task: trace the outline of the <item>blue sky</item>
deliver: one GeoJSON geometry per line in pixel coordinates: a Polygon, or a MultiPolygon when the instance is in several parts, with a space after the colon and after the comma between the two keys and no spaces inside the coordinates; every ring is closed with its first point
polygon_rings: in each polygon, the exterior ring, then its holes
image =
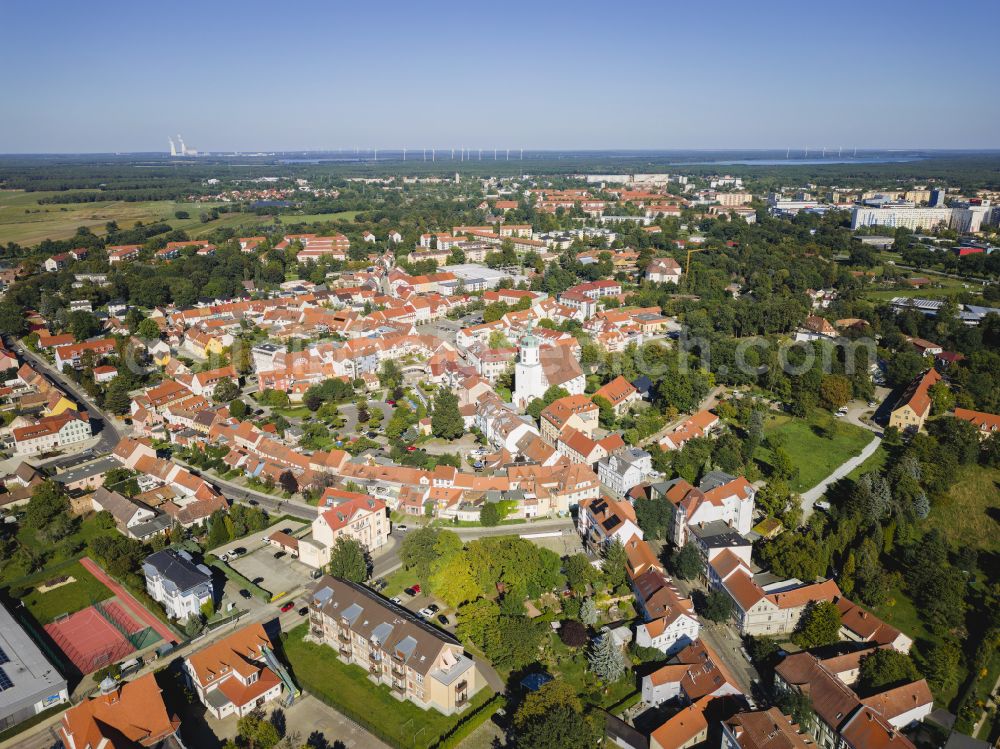
{"type": "Polygon", "coordinates": [[[489,3],[409,2],[102,2],[6,0],[0,13],[6,33],[0,49],[0,152],[88,152],[165,150],[167,134],[181,132],[190,146],[204,150],[243,150],[430,147],[581,149],[586,148],[867,148],[1000,148],[1000,66],[995,33],[1000,24],[1000,1],[967,2],[951,8],[939,0],[848,4],[730,0],[697,3],[550,1],[489,3]]]}

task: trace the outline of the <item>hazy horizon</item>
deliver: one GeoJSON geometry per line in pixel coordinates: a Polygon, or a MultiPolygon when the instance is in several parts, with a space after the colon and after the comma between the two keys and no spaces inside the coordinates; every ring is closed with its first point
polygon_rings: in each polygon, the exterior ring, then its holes
{"type": "Polygon", "coordinates": [[[1000,102],[993,32],[1000,21],[1000,3],[979,2],[961,8],[976,23],[942,26],[940,4],[927,1],[860,6],[841,13],[783,0],[751,5],[723,0],[710,11],[643,1],[611,10],[596,3],[508,3],[499,10],[448,2],[417,6],[393,2],[357,7],[303,1],[279,9],[261,2],[177,3],[165,8],[115,1],[93,6],[58,0],[47,4],[16,2],[5,7],[6,26],[15,32],[0,51],[0,61],[11,71],[0,106],[0,152],[7,154],[167,153],[167,137],[180,133],[190,148],[212,152],[312,152],[380,148],[524,149],[533,151],[792,150],[989,150],[1000,148],[1000,102]]]}

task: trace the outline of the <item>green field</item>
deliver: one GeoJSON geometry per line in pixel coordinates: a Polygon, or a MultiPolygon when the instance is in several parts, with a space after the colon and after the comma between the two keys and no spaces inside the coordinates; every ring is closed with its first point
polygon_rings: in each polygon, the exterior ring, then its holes
{"type": "Polygon", "coordinates": [[[341,662],[331,647],[303,641],[308,625],[302,624],[290,631],[283,645],[285,660],[290,664],[293,676],[300,686],[368,728],[391,744],[402,747],[431,747],[473,709],[487,702],[492,696],[492,691],[486,686],[470,698],[469,708],[459,715],[446,716],[433,709],[423,710],[412,703],[395,699],[387,685],[373,683],[361,667],[341,662]]]}
{"type": "Polygon", "coordinates": [[[853,482],[857,481],[863,474],[882,469],[888,458],[888,454],[883,444],[880,444],[873,454],[866,459],[863,463],[848,474],[846,478],[853,482]]]}
{"type": "Polygon", "coordinates": [[[335,221],[342,221],[353,222],[359,211],[340,211],[340,212],[321,214],[297,214],[293,212],[281,214],[282,224],[311,223],[335,221]]]}
{"type": "MultiPolygon", "coordinates": [[[[163,200],[138,202],[106,201],[60,204],[39,204],[37,200],[61,193],[45,192],[0,191],[0,242],[15,242],[27,245],[35,244],[45,239],[65,239],[74,235],[78,227],[86,226],[101,234],[107,221],[116,221],[121,228],[131,228],[137,220],[147,223],[168,219],[174,228],[195,231],[202,227],[216,227],[222,220],[202,225],[198,217],[201,212],[222,205],[217,203],[194,204],[163,200]],[[184,221],[174,218],[174,211],[185,210],[193,217],[184,221]]],[[[242,215],[239,219],[246,220],[248,216],[242,215]]],[[[225,216],[228,220],[236,216],[225,216]]]]}
{"type": "Polygon", "coordinates": [[[38,622],[44,625],[59,615],[79,611],[89,606],[95,601],[110,598],[113,594],[104,584],[99,581],[78,562],[70,566],[59,570],[58,574],[44,578],[35,584],[41,584],[54,577],[71,576],[76,581],[43,593],[34,588],[26,595],[21,600],[38,622]]]}
{"type": "MultiPolygon", "coordinates": [[[[44,569],[51,569],[69,561],[78,559],[84,555],[86,546],[90,539],[100,535],[110,535],[118,532],[113,528],[105,530],[99,526],[96,516],[92,514],[81,522],[76,530],[56,544],[43,544],[37,537],[35,532],[22,524],[17,533],[17,541],[25,547],[37,550],[44,548],[44,569]]],[[[16,554],[3,565],[0,574],[0,584],[12,583],[19,584],[23,582],[20,578],[24,578],[30,574],[16,554]]],[[[33,581],[43,575],[45,571],[37,571],[26,578],[33,581]]]]}
{"type": "MultiPolygon", "coordinates": [[[[777,434],[783,438],[785,448],[799,472],[791,484],[792,491],[801,492],[815,486],[843,462],[859,453],[872,440],[872,435],[864,429],[833,418],[833,438],[817,435],[816,427],[820,420],[830,416],[815,412],[809,420],[785,415],[769,415],[765,424],[765,438],[777,434]]],[[[760,447],[755,458],[769,467],[772,454],[768,448],[760,447]]]]}
{"type": "Polygon", "coordinates": [[[969,545],[996,553],[1000,550],[1000,530],[997,519],[1000,515],[1000,470],[976,465],[967,465],[959,468],[956,482],[943,497],[933,502],[931,512],[924,524],[927,529],[938,528],[952,546],[964,546],[969,545]]]}

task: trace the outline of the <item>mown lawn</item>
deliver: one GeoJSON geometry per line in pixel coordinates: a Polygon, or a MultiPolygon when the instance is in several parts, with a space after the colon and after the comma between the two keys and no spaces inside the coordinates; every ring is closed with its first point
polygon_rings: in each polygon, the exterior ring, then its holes
{"type": "Polygon", "coordinates": [[[402,747],[430,747],[472,710],[488,701],[494,693],[486,686],[470,698],[470,706],[458,715],[446,716],[432,709],[424,710],[411,703],[394,699],[387,684],[377,685],[368,679],[366,671],[359,666],[342,663],[330,647],[303,641],[308,625],[303,623],[290,631],[283,645],[284,654],[298,685],[383,737],[390,743],[402,747]]]}
{"type": "Polygon", "coordinates": [[[54,577],[72,576],[76,581],[42,593],[33,587],[21,600],[39,623],[45,625],[59,615],[79,611],[91,605],[94,601],[103,600],[112,597],[112,593],[104,584],[99,581],[78,562],[36,582],[36,586],[54,577]]]}
{"type": "Polygon", "coordinates": [[[415,570],[408,570],[401,567],[385,577],[387,585],[381,593],[388,597],[392,597],[401,593],[405,588],[410,587],[418,582],[415,570]]]}
{"type": "MultiPolygon", "coordinates": [[[[791,484],[794,491],[801,492],[813,487],[830,474],[838,466],[848,459],[858,454],[872,440],[872,435],[866,430],[833,418],[833,435],[830,439],[817,433],[817,425],[827,416],[818,412],[807,420],[783,414],[768,415],[765,425],[765,436],[780,435],[783,440],[783,445],[799,472],[791,484]]],[[[773,453],[766,447],[759,447],[755,458],[769,468],[773,453]]]]}

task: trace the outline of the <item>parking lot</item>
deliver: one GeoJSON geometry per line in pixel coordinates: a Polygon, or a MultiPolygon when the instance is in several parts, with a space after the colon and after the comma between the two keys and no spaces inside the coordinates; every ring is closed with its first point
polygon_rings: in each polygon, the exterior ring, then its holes
{"type": "Polygon", "coordinates": [[[293,558],[287,552],[277,559],[273,556],[281,550],[265,542],[265,538],[275,531],[284,530],[291,530],[291,535],[298,537],[304,534],[309,526],[301,521],[284,519],[261,531],[239,540],[231,542],[217,549],[215,553],[221,558],[224,553],[228,557],[234,549],[243,548],[248,551],[243,555],[228,561],[229,565],[242,575],[275,595],[292,591],[311,582],[312,569],[293,558]]]}

